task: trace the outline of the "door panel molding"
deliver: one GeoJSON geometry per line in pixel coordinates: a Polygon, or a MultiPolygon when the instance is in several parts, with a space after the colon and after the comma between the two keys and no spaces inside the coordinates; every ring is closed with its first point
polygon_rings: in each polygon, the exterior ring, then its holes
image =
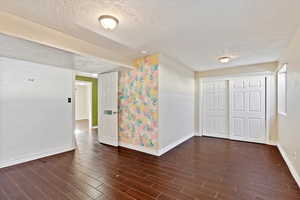
{"type": "MultiPolygon", "coordinates": [[[[202,78],[200,78],[199,83],[200,84],[199,91],[200,96],[199,101],[199,135],[211,136],[216,137],[227,138],[242,141],[252,142],[259,143],[271,144],[272,142],[270,138],[271,116],[273,108],[274,103],[271,96],[275,86],[274,86],[272,81],[274,77],[273,73],[265,72],[267,73],[250,74],[246,75],[246,74],[222,76],[202,78]],[[228,81],[228,102],[230,102],[230,96],[232,89],[229,85],[229,81],[237,81],[235,85],[235,91],[239,91],[243,93],[244,88],[248,88],[248,94],[243,94],[245,97],[244,104],[248,103],[246,110],[249,115],[245,120],[249,123],[244,123],[244,127],[252,128],[264,126],[262,129],[264,133],[258,133],[265,136],[258,139],[256,135],[251,133],[251,137],[249,138],[235,137],[231,138],[230,136],[226,137],[222,137],[222,134],[218,134],[215,132],[214,134],[208,133],[210,134],[205,133],[206,131],[205,112],[206,102],[205,84],[208,82],[215,82],[218,81],[228,81]],[[259,97],[257,96],[264,96],[265,100],[263,105],[260,100],[258,102],[259,97]],[[264,90],[264,95],[260,94],[261,93],[256,90],[260,88],[263,92],[264,90]],[[263,119],[260,115],[263,111],[265,112],[263,119]],[[257,78],[261,78],[265,81],[256,81],[257,78]],[[246,82],[243,80],[247,80],[246,82]]],[[[232,115],[231,111],[232,107],[232,103],[228,103],[228,133],[230,133],[232,121],[231,120],[232,117],[237,117],[237,115],[232,115]]],[[[241,111],[243,106],[238,106],[241,111]]]]}
{"type": "Polygon", "coordinates": [[[228,125],[228,81],[209,81],[203,83],[203,91],[204,99],[203,97],[202,117],[203,127],[202,134],[206,136],[229,138],[228,125]]]}
{"type": "Polygon", "coordinates": [[[266,143],[266,111],[265,107],[266,101],[266,91],[265,87],[266,83],[266,78],[261,76],[257,77],[245,77],[238,80],[229,80],[230,95],[230,99],[229,101],[231,106],[229,118],[230,124],[230,138],[234,140],[240,140],[254,142],[262,143],[266,143]],[[243,98],[237,98],[236,93],[243,94],[243,98]],[[242,109],[235,109],[236,105],[242,106],[242,109]],[[242,123],[236,119],[243,119],[243,123],[242,123]],[[237,84],[240,87],[236,87],[237,84]]]}
{"type": "Polygon", "coordinates": [[[99,106],[99,110],[98,135],[98,139],[100,143],[106,144],[114,146],[118,146],[118,72],[111,72],[107,73],[99,74],[98,82],[99,106]]]}

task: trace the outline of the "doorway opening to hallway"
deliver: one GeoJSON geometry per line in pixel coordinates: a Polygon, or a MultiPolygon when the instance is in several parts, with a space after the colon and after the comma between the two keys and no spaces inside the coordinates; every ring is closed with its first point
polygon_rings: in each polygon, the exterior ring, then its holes
{"type": "Polygon", "coordinates": [[[88,132],[92,129],[93,125],[93,121],[92,116],[93,116],[92,101],[92,83],[87,81],[82,81],[76,80],[75,83],[75,114],[76,126],[75,133],[84,132],[88,132]]]}

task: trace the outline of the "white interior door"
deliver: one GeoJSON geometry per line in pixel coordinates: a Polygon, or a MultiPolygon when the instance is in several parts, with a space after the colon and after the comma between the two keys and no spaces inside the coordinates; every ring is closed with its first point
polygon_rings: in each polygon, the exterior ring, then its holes
{"type": "Polygon", "coordinates": [[[249,78],[245,78],[236,80],[230,80],[230,138],[232,139],[253,142],[265,143],[266,137],[266,113],[265,109],[266,89],[266,82],[265,77],[253,77],[249,78]]]}
{"type": "Polygon", "coordinates": [[[99,85],[98,89],[99,89],[99,107],[98,138],[99,142],[102,143],[115,146],[118,146],[118,72],[111,72],[109,73],[100,74],[98,83],[99,85]]]}
{"type": "Polygon", "coordinates": [[[204,95],[203,104],[203,113],[202,117],[203,127],[203,135],[208,136],[225,138],[229,138],[228,115],[228,81],[224,80],[219,81],[208,81],[203,83],[203,97],[204,95]]]}

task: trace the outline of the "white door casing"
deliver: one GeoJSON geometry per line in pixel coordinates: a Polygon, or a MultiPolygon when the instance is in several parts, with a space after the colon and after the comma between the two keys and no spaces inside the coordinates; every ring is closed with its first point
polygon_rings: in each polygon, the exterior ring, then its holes
{"type": "Polygon", "coordinates": [[[99,110],[98,135],[98,139],[100,143],[106,144],[114,146],[118,146],[118,72],[111,72],[107,73],[99,74],[98,82],[99,98],[99,110]]]}
{"type": "Polygon", "coordinates": [[[251,142],[266,143],[266,81],[265,77],[247,77],[239,79],[234,79],[229,81],[230,89],[230,114],[229,118],[230,124],[230,138],[234,140],[248,141],[251,142]]]}
{"type": "Polygon", "coordinates": [[[202,108],[203,114],[202,116],[203,120],[203,135],[208,136],[225,138],[229,138],[228,115],[228,81],[224,80],[218,81],[211,81],[203,82],[203,96],[204,94],[203,103],[203,110],[202,108]]]}
{"type": "Polygon", "coordinates": [[[92,116],[93,112],[92,105],[92,83],[90,82],[84,81],[80,81],[76,80],[75,83],[75,120],[87,119],[85,118],[79,118],[83,116],[82,115],[78,114],[82,112],[82,110],[87,111],[87,118],[89,122],[89,129],[93,128],[92,127],[92,120],[93,122],[92,116]],[[85,87],[87,90],[85,95],[83,96],[79,93],[84,91],[80,91],[80,87],[85,87]],[[86,106],[86,108],[82,109],[83,106],[86,106]]]}

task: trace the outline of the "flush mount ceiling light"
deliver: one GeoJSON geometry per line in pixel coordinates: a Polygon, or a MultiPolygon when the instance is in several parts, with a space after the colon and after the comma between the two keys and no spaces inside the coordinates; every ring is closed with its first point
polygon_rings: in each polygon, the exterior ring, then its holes
{"type": "Polygon", "coordinates": [[[112,31],[118,26],[119,22],[119,21],[116,17],[109,15],[103,15],[98,18],[98,20],[99,22],[105,30],[112,31]]]}
{"type": "Polygon", "coordinates": [[[233,59],[231,57],[227,56],[221,56],[223,57],[219,57],[218,60],[220,63],[224,64],[228,63],[233,59]]]}

